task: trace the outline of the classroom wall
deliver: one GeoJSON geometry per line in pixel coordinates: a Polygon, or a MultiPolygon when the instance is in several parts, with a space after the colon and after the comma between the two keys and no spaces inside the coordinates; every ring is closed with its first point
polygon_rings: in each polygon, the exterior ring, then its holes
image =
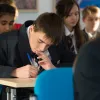
{"type": "MultiPolygon", "coordinates": [[[[35,20],[38,16],[39,15],[44,12],[53,12],[54,8],[53,10],[54,4],[54,0],[38,0],[38,11],[36,12],[20,12],[19,10],[19,15],[16,21],[18,23],[22,23],[22,24],[27,20],[35,20]]],[[[81,27],[83,30],[84,25],[81,19],[81,27]]]]}
{"type": "MultiPolygon", "coordinates": [[[[18,23],[22,23],[22,24],[27,20],[35,20],[38,16],[39,15],[42,13],[47,12],[53,12],[54,8],[53,10],[54,4],[54,0],[38,0],[38,11],[36,12],[20,12],[19,10],[19,15],[16,21],[18,23]]],[[[81,15],[80,21],[81,29],[85,28],[84,27],[84,25],[82,21],[82,13],[81,15]]],[[[100,29],[99,30],[100,32],[100,29]]]]}
{"type": "Polygon", "coordinates": [[[18,23],[23,23],[27,20],[35,20],[38,16],[39,15],[44,12],[52,12],[53,10],[53,4],[54,0],[38,0],[38,12],[20,12],[19,10],[19,15],[16,21],[18,23]]]}

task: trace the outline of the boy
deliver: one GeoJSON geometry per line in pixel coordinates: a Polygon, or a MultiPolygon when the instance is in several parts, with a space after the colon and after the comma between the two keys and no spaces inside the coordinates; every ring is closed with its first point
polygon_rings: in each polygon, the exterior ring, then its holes
{"type": "MultiPolygon", "coordinates": [[[[59,64],[60,63],[60,59],[59,56],[53,47],[50,46],[54,44],[56,44],[57,45],[61,40],[64,34],[64,26],[62,21],[60,18],[60,17],[53,13],[43,13],[37,18],[35,22],[30,22],[30,24],[26,22],[26,23],[22,25],[22,27],[18,30],[5,33],[0,35],[0,77],[3,78],[15,77],[20,78],[33,78],[37,76],[42,70],[47,70],[53,68],[59,64]],[[27,54],[32,58],[33,63],[32,66],[29,60],[27,54]],[[38,56],[37,59],[41,59],[41,61],[36,62],[35,59],[35,54],[39,55],[38,56]],[[41,68],[34,66],[37,62],[41,68]],[[39,70],[37,69],[39,68],[39,70]],[[49,48],[50,47],[52,48],[49,48]]],[[[22,89],[18,89],[17,93],[18,95],[18,99],[16,100],[24,100],[22,99],[29,100],[27,99],[31,91],[32,90],[22,89]]],[[[4,100],[6,100],[5,96],[5,89],[3,89],[2,96],[4,100]]],[[[65,57],[64,62],[66,59],[65,57]]],[[[64,63],[63,61],[62,63],[64,63]]]]}
{"type": "Polygon", "coordinates": [[[83,32],[85,38],[85,42],[86,41],[96,38],[94,37],[98,37],[96,36],[100,34],[100,32],[98,32],[98,28],[100,23],[100,8],[99,8],[95,6],[88,6],[85,8],[84,9],[82,13],[83,15],[83,21],[85,25],[85,29],[84,27],[83,32]]]}

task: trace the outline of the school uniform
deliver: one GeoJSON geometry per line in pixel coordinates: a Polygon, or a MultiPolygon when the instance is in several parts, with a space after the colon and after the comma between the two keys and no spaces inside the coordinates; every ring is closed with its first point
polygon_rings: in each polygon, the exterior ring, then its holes
{"type": "Polygon", "coordinates": [[[84,28],[83,30],[83,34],[85,42],[90,41],[88,40],[92,40],[98,37],[99,35],[100,37],[100,32],[96,31],[95,33],[94,31],[94,34],[87,32],[84,28]]]}
{"type": "Polygon", "coordinates": [[[71,33],[69,30],[65,25],[65,34],[68,48],[70,50],[76,54],[77,54],[78,50],[77,51],[78,48],[77,47],[75,35],[74,29],[71,33]],[[71,49],[72,47],[72,51],[71,49]]]}
{"type": "MultiPolygon", "coordinates": [[[[31,55],[33,55],[33,51],[32,53],[29,43],[29,41],[27,31],[28,27],[32,24],[34,23],[32,22],[30,22],[30,24],[26,22],[26,23],[23,24],[19,30],[16,30],[9,32],[1,34],[0,35],[0,78],[7,78],[12,77],[11,74],[15,69],[26,65],[29,64],[30,64],[30,62],[27,56],[27,53],[31,55]]],[[[51,58],[52,63],[57,67],[62,67],[62,65],[66,63],[67,64],[71,63],[74,59],[74,54],[73,56],[72,53],[70,58],[70,53],[68,50],[67,54],[64,48],[62,48],[62,50],[59,46],[59,51],[56,47],[57,46],[51,46],[48,50],[49,53],[51,58]],[[60,50],[61,49],[61,52],[60,50]]],[[[19,98],[17,99],[20,100],[24,100],[22,99],[28,97],[29,93],[33,91],[32,90],[26,89],[19,89],[17,93],[19,98]],[[26,93],[26,97],[24,97],[25,95],[26,93]],[[19,96],[22,95],[22,97],[19,96]]],[[[3,95],[2,99],[2,100],[6,100],[6,96],[3,96],[6,95],[5,90],[4,88],[2,94],[3,95]]],[[[43,71],[44,70],[41,66],[39,73],[43,71]]],[[[26,100],[28,100],[27,98],[26,100]]]]}
{"type": "Polygon", "coordinates": [[[100,100],[100,37],[96,39],[95,39],[92,41],[90,41],[87,43],[81,48],[79,53],[77,59],[75,67],[75,71],[74,75],[75,85],[76,88],[75,88],[77,92],[77,95],[74,96],[77,96],[75,100],[100,100]]]}

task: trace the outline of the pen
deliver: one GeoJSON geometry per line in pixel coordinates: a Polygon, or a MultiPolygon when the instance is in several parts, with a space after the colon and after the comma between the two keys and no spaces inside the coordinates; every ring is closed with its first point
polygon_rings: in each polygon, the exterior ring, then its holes
{"type": "MultiPolygon", "coordinates": [[[[33,64],[34,66],[35,62],[34,64],[33,61],[28,52],[27,55],[27,56],[32,66],[33,64]]],[[[38,63],[37,56],[35,54],[35,58],[36,64],[35,67],[38,67],[39,70],[39,64],[38,63]]]]}
{"type": "Polygon", "coordinates": [[[29,54],[27,52],[27,56],[31,64],[32,66],[33,64],[32,60],[29,54]]]}

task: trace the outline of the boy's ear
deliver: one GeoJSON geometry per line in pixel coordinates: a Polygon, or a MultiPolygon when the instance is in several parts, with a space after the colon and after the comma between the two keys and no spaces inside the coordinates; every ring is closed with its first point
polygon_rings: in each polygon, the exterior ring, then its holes
{"type": "Polygon", "coordinates": [[[30,27],[30,32],[34,31],[34,26],[32,24],[30,27]]]}

